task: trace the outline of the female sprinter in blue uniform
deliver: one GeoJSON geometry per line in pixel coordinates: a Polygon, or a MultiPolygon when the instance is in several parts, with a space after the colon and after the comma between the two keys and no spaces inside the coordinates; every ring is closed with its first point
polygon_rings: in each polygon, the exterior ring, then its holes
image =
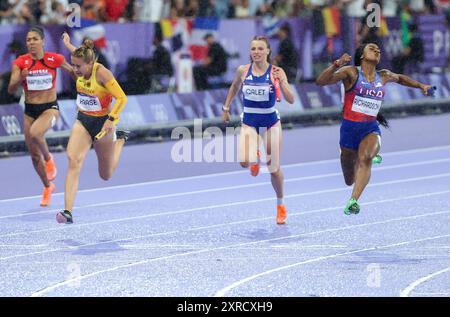
{"type": "Polygon", "coordinates": [[[271,181],[277,197],[277,224],[284,224],[286,217],[286,209],[283,202],[283,186],[284,178],[280,168],[280,152],[282,136],[280,118],[278,112],[274,107],[276,97],[275,86],[279,83],[281,91],[286,100],[292,104],[295,99],[287,80],[285,72],[281,69],[270,64],[271,49],[267,37],[257,36],[251,42],[250,52],[252,63],[247,65],[242,65],[238,68],[224,105],[222,117],[227,123],[230,119],[229,111],[232,99],[242,88],[244,108],[239,139],[238,159],[242,167],[249,168],[253,176],[257,176],[260,167],[259,150],[259,137],[262,137],[267,156],[267,164],[271,177],[271,181]]]}
{"type": "Polygon", "coordinates": [[[342,81],[345,88],[345,96],[343,110],[343,118],[340,130],[341,165],[345,181],[348,186],[354,185],[351,197],[344,209],[346,215],[359,213],[360,209],[357,201],[368,183],[371,175],[372,160],[377,156],[380,149],[380,141],[381,133],[378,122],[388,128],[388,123],[379,112],[385,95],[384,85],[392,81],[405,86],[421,89],[425,96],[431,86],[420,83],[405,75],[393,73],[385,69],[377,72],[376,67],[380,61],[380,49],[375,43],[366,43],[357,48],[354,58],[355,66],[341,67],[352,59],[349,55],[345,54],[320,74],[316,81],[317,84],[322,86],[336,83],[342,81]]]}

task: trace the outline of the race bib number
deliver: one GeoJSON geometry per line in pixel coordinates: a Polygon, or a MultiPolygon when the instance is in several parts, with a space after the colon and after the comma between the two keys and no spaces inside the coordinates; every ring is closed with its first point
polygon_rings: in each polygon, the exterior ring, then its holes
{"type": "Polygon", "coordinates": [[[243,88],[244,99],[254,101],[260,102],[261,101],[269,101],[269,97],[270,87],[269,85],[262,85],[258,86],[254,85],[244,85],[243,88]]]}
{"type": "Polygon", "coordinates": [[[38,75],[32,76],[27,76],[26,78],[27,86],[28,90],[33,91],[38,91],[47,90],[52,88],[52,75],[50,74],[42,74],[38,75]]]}
{"type": "Polygon", "coordinates": [[[84,111],[92,112],[101,111],[102,109],[101,104],[97,96],[94,96],[83,94],[78,93],[76,103],[78,108],[84,111]]]}
{"type": "Polygon", "coordinates": [[[352,111],[353,111],[376,117],[381,107],[382,101],[383,100],[378,100],[357,96],[356,95],[352,105],[352,111]]]}

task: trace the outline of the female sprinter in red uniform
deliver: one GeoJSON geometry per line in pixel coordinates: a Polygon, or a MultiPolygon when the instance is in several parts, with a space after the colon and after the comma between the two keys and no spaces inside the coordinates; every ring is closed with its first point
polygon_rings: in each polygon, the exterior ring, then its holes
{"type": "Polygon", "coordinates": [[[64,33],[63,38],[65,44],[71,53],[71,61],[75,74],[78,78],[76,84],[78,96],[76,102],[78,110],[77,120],[74,125],[68,143],[67,152],[69,163],[69,167],[65,185],[65,210],[56,214],[56,218],[59,223],[73,223],[72,212],[75,198],[78,187],[79,175],[86,155],[93,144],[98,160],[99,176],[106,181],[111,177],[116,168],[125,142],[128,137],[128,131],[116,131],[115,125],[127,101],[127,97],[111,72],[102,65],[97,63],[91,40],[85,41],[81,47],[77,48],[70,44],[70,39],[67,33],[64,33]],[[113,107],[110,105],[114,96],[115,102],[113,107]]]}
{"type": "Polygon", "coordinates": [[[252,63],[247,65],[241,65],[237,70],[235,77],[227,95],[222,114],[223,119],[227,123],[230,119],[229,109],[233,98],[242,89],[244,108],[242,116],[242,122],[239,139],[239,147],[238,151],[239,161],[242,167],[246,168],[250,167],[251,173],[254,177],[258,174],[260,165],[258,145],[262,136],[267,155],[267,164],[271,177],[271,181],[277,197],[277,224],[285,224],[286,210],[283,200],[283,188],[284,178],[280,166],[280,155],[282,136],[280,119],[278,111],[274,108],[276,96],[275,87],[278,80],[284,97],[290,103],[294,103],[294,96],[290,87],[284,70],[270,64],[271,49],[267,37],[257,36],[251,42],[250,52],[252,63]]]}
{"type": "Polygon", "coordinates": [[[51,194],[55,189],[55,185],[51,182],[56,178],[57,169],[48,148],[44,135],[55,123],[59,115],[59,107],[57,101],[56,88],[55,84],[57,68],[61,67],[72,73],[72,68],[65,60],[64,56],[59,54],[44,51],[44,33],[42,29],[38,27],[32,27],[28,32],[26,38],[26,43],[28,50],[28,54],[20,56],[13,62],[11,79],[8,87],[8,91],[11,95],[21,84],[24,88],[25,96],[24,129],[25,141],[31,156],[34,167],[44,186],[43,196],[40,205],[47,206],[50,204],[51,194]]]}
{"type": "Polygon", "coordinates": [[[317,84],[322,86],[336,83],[342,81],[345,88],[345,96],[343,110],[343,118],[340,130],[341,164],[345,182],[349,186],[354,185],[351,197],[344,209],[345,214],[357,214],[361,210],[357,201],[368,183],[371,175],[372,160],[376,157],[380,149],[380,141],[381,133],[378,122],[384,126],[388,126],[387,122],[379,112],[383,101],[385,92],[384,87],[388,82],[394,82],[406,86],[421,89],[425,96],[431,86],[420,83],[405,75],[393,73],[385,69],[377,72],[376,67],[380,61],[380,48],[373,43],[362,44],[356,51],[354,56],[355,66],[342,67],[352,59],[349,55],[345,54],[320,74],[316,81],[317,84]]]}

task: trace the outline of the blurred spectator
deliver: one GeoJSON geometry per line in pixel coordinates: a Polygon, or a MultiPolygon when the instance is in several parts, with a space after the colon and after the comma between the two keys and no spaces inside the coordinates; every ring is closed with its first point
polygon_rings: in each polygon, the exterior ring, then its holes
{"type": "Polygon", "coordinates": [[[353,17],[362,17],[366,15],[367,13],[364,6],[365,0],[348,0],[346,6],[346,12],[348,16],[353,17]]]}
{"type": "Polygon", "coordinates": [[[238,18],[246,18],[250,17],[249,2],[248,0],[240,0],[238,4],[236,5],[235,10],[235,17],[238,18]]]}
{"type": "Polygon", "coordinates": [[[38,7],[38,2],[34,1],[22,0],[3,0],[0,4],[0,16],[2,24],[10,23],[13,24],[34,24],[39,20],[35,17],[40,15],[40,11],[38,7]]]}
{"type": "Polygon", "coordinates": [[[311,16],[312,14],[312,12],[310,8],[307,4],[307,0],[295,0],[294,4],[293,5],[291,15],[294,17],[300,17],[311,16]]]}
{"type": "Polygon", "coordinates": [[[170,16],[171,18],[175,18],[184,17],[185,15],[185,7],[184,0],[172,0],[171,3],[170,16]]]}
{"type": "Polygon", "coordinates": [[[418,68],[423,61],[424,57],[424,47],[423,42],[417,30],[417,25],[412,22],[409,26],[409,30],[411,33],[411,38],[407,46],[404,50],[401,55],[397,56],[392,59],[392,66],[393,72],[401,74],[405,72],[405,67],[408,63],[412,71],[416,72],[420,70],[418,68]]]}
{"type": "Polygon", "coordinates": [[[202,65],[194,66],[193,73],[196,86],[197,90],[203,90],[208,88],[208,77],[213,76],[218,76],[224,74],[227,70],[227,62],[228,56],[222,45],[216,42],[212,34],[206,34],[204,38],[208,45],[208,56],[204,60],[202,65]]]}
{"type": "Polygon", "coordinates": [[[285,72],[287,76],[289,83],[294,83],[296,78],[297,72],[297,64],[298,58],[296,49],[291,39],[291,30],[289,24],[285,24],[281,26],[277,33],[280,43],[278,53],[274,58],[274,64],[282,68],[285,72]]]}
{"type": "Polygon", "coordinates": [[[199,1],[197,0],[188,0],[188,1],[184,14],[185,17],[190,17],[192,18],[198,15],[199,11],[199,1]]]}
{"type": "Polygon", "coordinates": [[[269,5],[269,4],[265,3],[259,6],[255,14],[258,17],[270,17],[274,16],[273,8],[269,5]]]}
{"type": "Polygon", "coordinates": [[[407,47],[409,43],[410,37],[409,26],[412,20],[412,11],[411,9],[409,0],[401,0],[400,13],[400,22],[402,33],[402,42],[404,47],[407,47]]]}
{"type": "Polygon", "coordinates": [[[227,18],[230,19],[236,18],[236,7],[240,4],[240,0],[229,0],[228,7],[227,18]]]}
{"type": "MultiPolygon", "coordinates": [[[[106,21],[111,22],[120,22],[124,21],[126,10],[128,4],[128,0],[102,0],[104,1],[105,15],[106,21]]],[[[95,1],[98,2],[100,1],[95,1]]]]}
{"type": "MultiPolygon", "coordinates": [[[[12,103],[19,97],[8,93],[8,87],[11,75],[10,71],[0,74],[0,104],[12,103]]],[[[25,46],[21,41],[15,39],[9,43],[7,47],[8,47],[7,53],[9,56],[10,64],[18,57],[27,53],[27,50],[25,46]]],[[[18,90],[16,94],[20,95],[22,91],[18,90]]]]}
{"type": "Polygon", "coordinates": [[[203,17],[207,17],[216,16],[215,1],[213,0],[199,0],[199,9],[198,16],[203,17]]]}
{"type": "Polygon", "coordinates": [[[169,51],[163,44],[163,39],[162,34],[157,32],[154,37],[153,44],[155,48],[151,60],[151,68],[150,70],[151,76],[156,75],[164,75],[173,76],[174,72],[171,60],[171,55],[169,51]]]}
{"type": "Polygon", "coordinates": [[[287,0],[280,0],[276,1],[273,1],[272,4],[273,10],[275,14],[275,16],[280,17],[286,17],[290,15],[290,12],[292,12],[292,6],[291,1],[287,0]]]}
{"type": "Polygon", "coordinates": [[[121,83],[126,94],[144,94],[149,92],[151,84],[149,73],[149,59],[133,57],[128,59],[125,73],[126,75],[126,81],[122,82],[121,83]]]}
{"type": "Polygon", "coordinates": [[[103,21],[106,19],[105,16],[105,10],[104,3],[103,1],[89,0],[83,0],[81,8],[81,14],[84,19],[88,19],[92,20],[103,21]]]}
{"type": "Polygon", "coordinates": [[[66,9],[68,5],[68,0],[41,0],[41,9],[42,13],[40,17],[40,24],[64,24],[66,20],[66,9]]]}
{"type": "Polygon", "coordinates": [[[264,0],[251,0],[249,3],[249,12],[250,16],[256,16],[256,12],[257,12],[261,5],[265,4],[268,1],[264,0]]]}
{"type": "Polygon", "coordinates": [[[27,50],[25,46],[21,41],[14,39],[8,45],[8,52],[11,56],[11,62],[18,57],[27,53],[27,50]]]}
{"type": "Polygon", "coordinates": [[[321,8],[329,4],[329,1],[327,0],[309,0],[309,4],[313,9],[316,8],[321,8]]]}
{"type": "Polygon", "coordinates": [[[388,17],[395,17],[397,14],[399,0],[389,0],[387,1],[383,1],[383,8],[382,12],[383,16],[388,17]]]}
{"type": "Polygon", "coordinates": [[[172,64],[170,51],[163,45],[163,37],[161,32],[156,32],[153,40],[153,44],[155,48],[152,57],[149,62],[149,67],[148,69],[151,80],[151,92],[162,92],[167,90],[170,79],[164,84],[164,78],[168,79],[174,75],[174,70],[172,64]]]}
{"type": "MultiPolygon", "coordinates": [[[[437,9],[435,4],[433,0],[425,0],[425,12],[428,14],[435,14],[437,13],[437,9]]],[[[439,4],[439,1],[438,2],[439,4]]],[[[450,4],[450,1],[449,2],[450,4]]]]}
{"type": "Polygon", "coordinates": [[[450,29],[450,6],[449,6],[446,11],[445,13],[446,15],[446,19],[448,28],[450,29]]]}
{"type": "MultiPolygon", "coordinates": [[[[450,5],[450,0],[436,0],[436,2],[437,6],[438,6],[443,9],[447,9],[450,5]]],[[[427,2],[432,2],[432,0],[424,0],[427,2]]]]}
{"type": "Polygon", "coordinates": [[[128,0],[128,3],[125,8],[125,12],[124,12],[123,16],[125,19],[125,21],[133,21],[137,20],[135,14],[135,4],[136,0],[128,0]]]}
{"type": "Polygon", "coordinates": [[[228,4],[229,0],[214,0],[215,4],[216,16],[220,18],[220,19],[224,19],[227,17],[228,9],[228,4]]]}
{"type": "Polygon", "coordinates": [[[424,0],[410,0],[410,5],[412,12],[414,12],[416,14],[423,13],[425,10],[425,4],[424,0]]]}
{"type": "Polygon", "coordinates": [[[134,20],[144,22],[157,22],[163,19],[168,17],[170,13],[170,1],[166,0],[150,0],[152,1],[144,0],[135,0],[134,3],[134,20]]]}
{"type": "Polygon", "coordinates": [[[163,37],[160,29],[155,32],[153,40],[153,44],[155,48],[152,57],[148,58],[140,58],[134,57],[128,59],[126,71],[126,76],[127,80],[123,83],[124,87],[124,91],[128,94],[142,94],[156,92],[166,91],[163,86],[162,82],[165,77],[173,77],[174,71],[171,60],[171,54],[162,44],[163,37]]]}
{"type": "Polygon", "coordinates": [[[13,5],[7,0],[0,0],[0,23],[2,24],[11,23],[14,16],[13,13],[13,5]]]}

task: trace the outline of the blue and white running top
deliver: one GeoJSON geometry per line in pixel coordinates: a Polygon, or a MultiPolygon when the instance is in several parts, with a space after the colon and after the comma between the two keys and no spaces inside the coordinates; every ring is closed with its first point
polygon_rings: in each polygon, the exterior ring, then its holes
{"type": "Polygon", "coordinates": [[[241,116],[242,122],[247,125],[257,128],[270,128],[280,120],[279,112],[275,108],[275,95],[274,82],[272,76],[272,66],[270,63],[266,72],[261,76],[256,76],[252,74],[252,64],[248,64],[242,80],[243,82],[242,87],[244,110],[241,116]]]}

